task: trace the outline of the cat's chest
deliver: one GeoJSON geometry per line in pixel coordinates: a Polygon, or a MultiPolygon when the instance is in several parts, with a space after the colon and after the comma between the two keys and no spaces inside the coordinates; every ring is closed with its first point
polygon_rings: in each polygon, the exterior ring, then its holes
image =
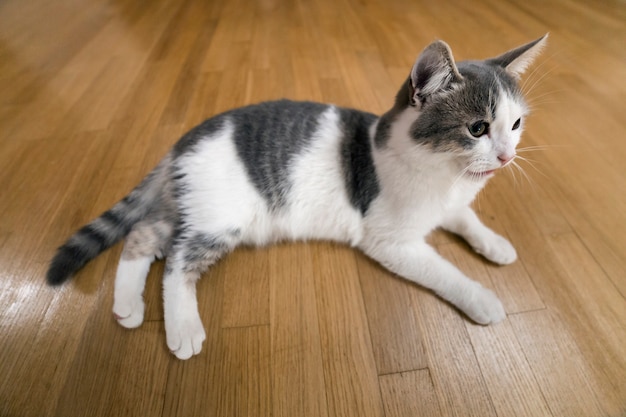
{"type": "Polygon", "coordinates": [[[367,229],[375,233],[394,233],[399,237],[403,235],[412,238],[419,235],[425,236],[441,224],[449,214],[471,203],[480,189],[480,184],[458,185],[432,183],[402,189],[398,187],[383,193],[373,206],[371,211],[366,218],[367,229]]]}

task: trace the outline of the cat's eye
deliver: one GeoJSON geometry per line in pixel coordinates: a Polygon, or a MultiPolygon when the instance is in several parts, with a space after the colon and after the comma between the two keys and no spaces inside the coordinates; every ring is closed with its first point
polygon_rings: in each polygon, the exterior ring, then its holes
{"type": "Polygon", "coordinates": [[[471,135],[475,137],[479,137],[487,133],[489,128],[489,123],[488,123],[484,121],[478,121],[471,125],[468,129],[471,135]]]}
{"type": "Polygon", "coordinates": [[[515,130],[519,128],[521,123],[521,118],[518,118],[514,124],[512,128],[512,130],[515,130]]]}

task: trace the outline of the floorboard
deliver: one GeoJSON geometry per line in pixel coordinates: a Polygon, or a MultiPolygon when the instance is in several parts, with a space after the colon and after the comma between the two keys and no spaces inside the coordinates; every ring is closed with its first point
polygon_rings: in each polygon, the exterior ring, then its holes
{"type": "Polygon", "coordinates": [[[517,3],[494,0],[432,2],[404,0],[247,0],[184,1],[8,0],[0,3],[0,296],[0,417],[147,416],[401,417],[408,416],[626,416],[626,169],[626,54],[626,4],[612,0],[529,0],[517,3]],[[201,354],[186,362],[177,360],[166,348],[161,297],[162,261],[155,263],[147,280],[145,323],[136,331],[119,327],[111,314],[114,276],[122,245],[117,245],[86,266],[71,283],[58,288],[46,287],[44,275],[53,252],[73,231],[120,200],[145,176],[184,132],[211,115],[246,104],[281,98],[329,102],[381,114],[389,109],[416,56],[432,39],[446,40],[458,60],[486,58],[550,32],[548,48],[520,83],[532,108],[519,149],[519,165],[497,175],[475,201],[474,208],[487,225],[510,239],[520,255],[517,263],[502,267],[486,262],[457,237],[436,230],[428,241],[472,278],[493,289],[504,303],[508,318],[498,326],[480,327],[430,292],[394,276],[353,249],[328,243],[285,243],[261,249],[241,248],[206,273],[196,289],[207,337],[201,354]]]}

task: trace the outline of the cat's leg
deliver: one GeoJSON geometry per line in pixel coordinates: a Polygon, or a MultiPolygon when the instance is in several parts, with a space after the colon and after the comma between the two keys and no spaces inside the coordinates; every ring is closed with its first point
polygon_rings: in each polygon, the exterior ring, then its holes
{"type": "Polygon", "coordinates": [[[155,258],[162,256],[171,236],[171,226],[168,222],[159,221],[150,223],[146,222],[138,223],[127,237],[118,267],[115,282],[113,312],[119,324],[127,328],[135,328],[142,324],[144,316],[144,307],[143,292],[150,267],[155,258]]]}
{"type": "Polygon", "coordinates": [[[198,233],[189,238],[177,238],[172,253],[168,258],[163,284],[164,312],[165,328],[168,348],[178,359],[187,359],[196,354],[200,353],[206,334],[199,314],[196,293],[196,283],[205,270],[235,246],[218,236],[198,233]]]}
{"type": "Polygon", "coordinates": [[[400,244],[393,242],[379,242],[361,246],[365,253],[393,272],[422,286],[432,290],[437,294],[457,307],[475,322],[482,324],[497,323],[506,317],[505,310],[496,295],[490,290],[485,288],[465,275],[453,265],[444,259],[431,247],[423,241],[400,244]]]}
{"type": "Polygon", "coordinates": [[[203,341],[207,338],[199,314],[196,293],[196,283],[201,274],[199,270],[186,270],[177,262],[172,262],[168,259],[163,283],[164,315],[167,345],[171,352],[180,359],[187,359],[201,351],[203,341]]]}
{"type": "Polygon", "coordinates": [[[483,224],[471,208],[467,206],[454,212],[447,216],[442,225],[443,228],[464,238],[475,251],[494,263],[505,265],[514,262],[517,258],[516,250],[508,240],[494,232],[483,224]]]}

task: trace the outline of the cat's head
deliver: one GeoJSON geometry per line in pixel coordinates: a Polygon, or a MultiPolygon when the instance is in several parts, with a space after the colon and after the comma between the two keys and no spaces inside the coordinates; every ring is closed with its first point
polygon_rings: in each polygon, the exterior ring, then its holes
{"type": "Polygon", "coordinates": [[[455,63],[451,50],[445,42],[437,41],[429,45],[417,59],[406,82],[398,93],[394,107],[381,118],[376,134],[377,147],[386,147],[391,136],[410,139],[401,145],[409,153],[412,147],[429,150],[443,157],[456,166],[467,177],[479,180],[489,177],[495,170],[508,164],[516,155],[515,148],[519,142],[528,108],[517,81],[545,45],[547,34],[541,38],[491,59],[480,61],[466,61],[455,63]]]}

